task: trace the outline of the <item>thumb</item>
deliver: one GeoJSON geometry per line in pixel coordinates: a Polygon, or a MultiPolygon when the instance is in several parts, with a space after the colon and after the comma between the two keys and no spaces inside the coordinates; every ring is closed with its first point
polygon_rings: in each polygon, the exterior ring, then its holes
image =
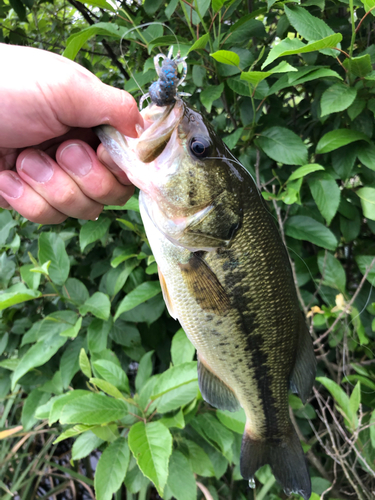
{"type": "Polygon", "coordinates": [[[137,137],[136,125],[143,126],[143,119],[138,109],[137,104],[133,97],[125,91],[105,84],[92,74],[83,68],[79,67],[79,70],[74,71],[69,82],[69,106],[63,107],[59,109],[59,120],[66,125],[73,127],[80,127],[85,128],[92,127],[103,124],[110,124],[125,135],[132,137],[137,137]]]}
{"type": "Polygon", "coordinates": [[[132,137],[138,137],[136,129],[136,125],[143,127],[143,119],[138,109],[136,101],[130,94],[123,90],[103,84],[100,80],[95,77],[90,94],[88,95],[86,89],[82,92],[83,102],[88,101],[86,106],[81,106],[84,113],[82,119],[89,122],[86,126],[94,126],[102,124],[110,124],[125,135],[132,137]]]}

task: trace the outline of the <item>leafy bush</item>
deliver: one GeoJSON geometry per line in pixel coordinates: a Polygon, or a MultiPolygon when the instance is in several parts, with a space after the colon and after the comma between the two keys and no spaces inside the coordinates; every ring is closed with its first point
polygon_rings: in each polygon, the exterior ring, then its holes
{"type": "MultiPolygon", "coordinates": [[[[374,0],[333,1],[308,0],[299,5],[292,3],[209,0],[175,1],[145,0],[142,6],[135,2],[111,3],[102,0],[43,3],[30,0],[0,0],[0,41],[30,45],[60,52],[84,65],[108,83],[130,91],[138,98],[156,76],[152,57],[174,43],[188,59],[188,74],[183,91],[193,94],[187,101],[208,116],[218,133],[255,178],[276,219],[291,256],[301,306],[308,319],[319,362],[316,389],[305,408],[296,396],[290,395],[291,417],[297,424],[311,468],[313,497],[372,499],[375,486],[374,334],[375,230],[375,149],[373,128],[375,108],[375,46],[373,38],[374,0]]],[[[105,500],[122,487],[128,498],[150,498],[152,481],[161,497],[181,500],[247,497],[247,485],[239,475],[239,452],[244,422],[243,415],[214,410],[202,400],[198,389],[194,351],[181,328],[166,313],[156,275],[157,269],[145,236],[135,196],[122,210],[109,206],[97,222],[69,220],[58,227],[40,227],[4,210],[0,211],[0,394],[3,404],[0,487],[11,493],[17,491],[21,498],[31,498],[31,478],[27,458],[36,430],[47,421],[56,443],[72,437],[71,462],[62,468],[63,477],[92,486],[74,466],[98,448],[101,452],[95,475],[96,498],[105,500]]],[[[266,465],[257,474],[257,500],[286,498],[266,465]]],[[[52,451],[48,438],[43,449],[52,451]]],[[[41,472],[46,463],[37,458],[41,472]]]]}

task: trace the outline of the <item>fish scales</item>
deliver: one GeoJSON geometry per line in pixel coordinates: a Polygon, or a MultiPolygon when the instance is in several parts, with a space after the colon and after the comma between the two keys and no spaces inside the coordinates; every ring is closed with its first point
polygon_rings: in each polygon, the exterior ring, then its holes
{"type": "Polygon", "coordinates": [[[141,189],[140,198],[141,213],[147,235],[158,266],[164,297],[171,316],[179,320],[198,353],[198,379],[203,398],[216,407],[233,411],[242,407],[247,418],[241,453],[241,474],[247,479],[252,479],[257,469],[268,462],[276,478],[283,485],[285,492],[298,492],[307,500],[311,492],[310,479],[300,443],[289,417],[288,398],[289,385],[305,401],[309,395],[315,374],[315,359],[311,340],[299,307],[288,256],[274,221],[250,174],[239,164],[211,127],[200,115],[178,99],[174,105],[157,109],[153,105],[144,111],[145,120],[150,124],[136,140],[122,137],[113,129],[104,127],[97,133],[115,161],[126,171],[130,180],[141,189]]]}

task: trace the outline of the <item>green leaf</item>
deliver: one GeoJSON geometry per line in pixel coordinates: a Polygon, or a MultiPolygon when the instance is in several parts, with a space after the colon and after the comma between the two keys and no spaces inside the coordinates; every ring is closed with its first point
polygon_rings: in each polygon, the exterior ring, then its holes
{"type": "Polygon", "coordinates": [[[152,356],[155,351],[149,351],[142,357],[139,363],[137,374],[135,380],[135,385],[137,392],[141,392],[140,391],[151,376],[152,372],[152,356]]]}
{"type": "Polygon", "coordinates": [[[139,422],[131,427],[128,438],[130,448],[136,460],[139,467],[145,476],[149,478],[154,484],[160,496],[163,496],[163,492],[168,476],[168,464],[170,456],[172,452],[172,437],[168,429],[158,421],[149,423],[139,422]]]}
{"type": "MultiPolygon", "coordinates": [[[[362,255],[355,257],[355,259],[362,274],[364,275],[367,271],[375,257],[375,256],[371,256],[362,255]]],[[[375,286],[375,264],[374,264],[371,269],[367,276],[367,279],[372,286],[375,286]]]]}
{"type": "Polygon", "coordinates": [[[90,378],[90,383],[98,388],[103,392],[117,399],[123,399],[123,395],[122,394],[114,385],[110,383],[105,380],[98,378],[90,378]]]}
{"type": "Polygon", "coordinates": [[[243,127],[240,127],[231,134],[230,135],[223,138],[223,142],[227,145],[229,149],[233,149],[234,148],[241,137],[243,133],[243,127]]]}
{"type": "Polygon", "coordinates": [[[75,441],[72,448],[72,460],[79,460],[87,456],[102,444],[103,444],[103,440],[96,436],[92,431],[88,430],[79,436],[75,441]]]}
{"type": "Polygon", "coordinates": [[[100,216],[97,221],[89,221],[81,227],[79,238],[81,253],[90,244],[104,237],[107,232],[109,228],[112,220],[105,216],[100,216]]]}
{"type": "Polygon", "coordinates": [[[161,292],[160,283],[155,281],[149,281],[143,283],[126,295],[119,305],[114,318],[115,322],[121,314],[132,309],[155,296],[161,292]]]}
{"type": "Polygon", "coordinates": [[[185,425],[184,415],[181,407],[177,412],[177,413],[164,415],[164,417],[160,419],[160,422],[168,428],[177,428],[182,429],[186,426],[185,425]]]}
{"type": "Polygon", "coordinates": [[[50,397],[50,393],[42,392],[37,388],[32,390],[25,400],[22,411],[21,419],[21,423],[24,431],[29,431],[38,420],[35,416],[35,413],[38,407],[44,405],[50,397]]]}
{"type": "Polygon", "coordinates": [[[214,12],[218,12],[222,7],[226,1],[227,0],[212,0],[212,8],[214,12]]]}
{"type": "Polygon", "coordinates": [[[190,53],[191,51],[195,50],[204,49],[209,41],[209,35],[208,33],[204,35],[202,35],[199,39],[198,38],[190,48],[188,52],[190,53]]]}
{"type": "Polygon", "coordinates": [[[195,353],[195,348],[187,337],[183,329],[181,327],[175,334],[172,340],[171,355],[172,361],[174,365],[178,365],[183,363],[192,361],[194,357],[195,353]]]}
{"type": "Polygon", "coordinates": [[[195,421],[200,427],[203,432],[210,442],[212,442],[216,444],[227,459],[231,459],[232,455],[232,446],[234,437],[232,433],[226,427],[221,424],[215,416],[211,413],[204,413],[196,416],[195,421]]]}
{"type": "Polygon", "coordinates": [[[75,341],[68,344],[65,349],[61,357],[60,362],[60,371],[62,375],[62,383],[63,389],[67,389],[73,377],[79,370],[79,354],[81,349],[83,345],[83,337],[78,337],[75,341]]]}
{"type": "Polygon", "coordinates": [[[197,364],[194,360],[190,362],[186,362],[170,368],[164,372],[159,376],[154,388],[152,395],[152,399],[158,398],[167,392],[171,391],[173,389],[177,388],[194,381],[198,381],[197,368],[197,364]]]}
{"type": "Polygon", "coordinates": [[[96,468],[94,482],[96,497],[97,500],[110,500],[113,494],[120,488],[122,483],[124,480],[129,463],[130,455],[129,449],[127,441],[124,437],[119,437],[106,448],[100,457],[96,468]]]}
{"type": "Polygon", "coordinates": [[[315,163],[311,164],[304,165],[295,170],[289,177],[287,181],[287,183],[288,183],[295,180],[305,176],[313,172],[321,170],[324,170],[324,167],[318,164],[315,163]]]}
{"type": "Polygon", "coordinates": [[[368,75],[372,70],[371,58],[370,54],[366,54],[359,57],[354,57],[345,59],[343,63],[344,67],[351,73],[355,76],[362,78],[368,75]]]}
{"type": "Polygon", "coordinates": [[[262,65],[262,69],[269,65],[276,59],[280,57],[291,55],[306,53],[312,52],[329,48],[336,47],[338,43],[342,41],[342,35],[338,33],[326,37],[318,41],[309,43],[306,45],[297,39],[291,39],[287,38],[278,43],[276,46],[271,49],[266,60],[262,65]]]}
{"type": "Polygon", "coordinates": [[[3,210],[5,211],[0,212],[0,246],[4,246],[10,234],[11,229],[16,226],[18,225],[17,221],[13,219],[11,213],[7,210],[3,210]]]}
{"type": "Polygon", "coordinates": [[[75,278],[68,278],[63,289],[63,295],[76,304],[81,305],[89,298],[89,293],[85,285],[79,280],[75,278]]]}
{"type": "Polygon", "coordinates": [[[110,308],[111,306],[109,296],[101,292],[95,292],[92,296],[87,299],[83,305],[79,308],[80,314],[85,315],[90,312],[99,319],[108,320],[110,313],[110,308]]]}
{"type": "Polygon", "coordinates": [[[210,53],[210,56],[214,58],[218,62],[230,65],[236,66],[238,67],[240,63],[240,58],[237,53],[236,53],[232,51],[224,50],[220,50],[213,53],[210,53]]]}
{"type": "Polygon", "coordinates": [[[362,207],[363,213],[365,217],[371,220],[375,220],[375,188],[368,187],[364,187],[357,190],[356,193],[360,198],[362,207]]]}
{"type": "Polygon", "coordinates": [[[52,404],[49,415],[49,425],[51,425],[59,420],[62,411],[65,405],[69,402],[80,398],[84,395],[90,394],[90,392],[83,390],[72,390],[63,395],[52,398],[53,403],[52,404]]]}
{"type": "Polygon", "coordinates": [[[272,69],[268,71],[250,71],[241,73],[241,80],[245,80],[249,82],[254,86],[258,85],[258,83],[269,76],[278,73],[297,72],[297,69],[292,66],[285,61],[281,61],[277,66],[272,69]]]}
{"type": "Polygon", "coordinates": [[[106,360],[98,360],[93,363],[93,367],[98,374],[105,380],[112,384],[121,391],[125,392],[130,393],[129,384],[128,378],[125,372],[118,366],[114,363],[110,361],[106,360]]]}
{"type": "Polygon", "coordinates": [[[167,484],[176,500],[196,500],[197,496],[197,488],[195,478],[188,459],[178,450],[174,450],[170,458],[168,480],[167,484]]]}
{"type": "Polygon", "coordinates": [[[368,168],[375,171],[375,145],[372,143],[369,144],[361,145],[361,147],[357,149],[357,155],[359,160],[368,168]]]}
{"type": "MultiPolygon", "coordinates": [[[[290,23],[302,37],[309,41],[315,41],[320,40],[335,34],[333,30],[322,20],[310,14],[307,10],[300,6],[290,4],[283,7],[290,23]]],[[[322,53],[333,57],[337,57],[337,51],[327,50],[322,53]]]]}
{"type": "Polygon", "coordinates": [[[92,375],[90,362],[84,348],[81,348],[79,356],[79,367],[86,377],[91,378],[92,375]]]}
{"type": "Polygon", "coordinates": [[[21,21],[25,22],[27,21],[25,5],[24,7],[23,3],[19,0],[9,0],[9,3],[16,13],[20,20],[21,21]]]}
{"type": "Polygon", "coordinates": [[[98,393],[88,393],[66,403],[61,411],[60,420],[61,424],[69,424],[82,423],[88,425],[99,425],[118,420],[126,416],[128,407],[125,401],[119,399],[115,399],[98,393]]]}
{"type": "Polygon", "coordinates": [[[203,104],[209,114],[211,111],[212,105],[214,101],[220,98],[223,92],[224,88],[224,83],[219,84],[221,85],[215,86],[207,86],[200,94],[200,99],[202,104],[203,104]]]}
{"type": "Polygon", "coordinates": [[[22,291],[18,291],[6,293],[0,293],[0,310],[3,310],[14,305],[22,303],[39,297],[43,294],[36,290],[29,290],[25,288],[22,291]]]}
{"type": "Polygon", "coordinates": [[[320,212],[326,220],[328,226],[330,224],[338,209],[340,201],[340,189],[333,177],[329,173],[323,172],[315,175],[309,178],[309,185],[311,192],[320,212]]]}
{"type": "Polygon", "coordinates": [[[349,87],[343,83],[336,83],[330,87],[322,94],[321,101],[321,116],[324,116],[347,109],[354,101],[357,95],[357,90],[353,87],[349,87]]]}
{"type": "Polygon", "coordinates": [[[249,84],[244,81],[239,78],[241,77],[234,77],[236,78],[231,78],[227,80],[227,83],[230,88],[236,93],[240,95],[250,97],[251,93],[249,88],[249,84]]]}
{"type": "MultiPolygon", "coordinates": [[[[22,280],[25,282],[28,287],[35,290],[39,287],[40,283],[41,275],[40,273],[32,272],[32,268],[33,270],[35,268],[34,264],[28,264],[21,267],[20,268],[20,272],[22,280]]],[[[7,254],[3,254],[4,256],[7,254]]]]}
{"type": "Polygon", "coordinates": [[[327,153],[341,147],[359,140],[366,140],[364,141],[369,142],[368,136],[361,132],[349,129],[338,129],[327,133],[320,139],[316,148],[316,154],[320,154],[327,153]]]}
{"type": "Polygon", "coordinates": [[[296,215],[291,217],[286,221],[285,230],[286,235],[299,240],[305,240],[314,244],[332,251],[336,250],[337,244],[337,240],[333,233],[325,226],[314,219],[306,216],[300,216],[296,215]]]}
{"type": "Polygon", "coordinates": [[[52,281],[56,284],[62,286],[68,278],[70,267],[70,262],[66,251],[64,242],[61,237],[54,233],[49,233],[43,232],[39,237],[39,246],[38,257],[41,264],[51,261],[49,268],[49,275],[52,281]]]}
{"type": "Polygon", "coordinates": [[[290,130],[279,126],[275,126],[265,130],[257,140],[257,143],[266,154],[275,161],[287,164],[296,165],[307,163],[307,148],[299,136],[290,130]]]}
{"type": "Polygon", "coordinates": [[[375,449],[375,410],[373,410],[371,416],[369,423],[370,425],[370,436],[372,448],[375,449]]]}
{"type": "Polygon", "coordinates": [[[233,431],[239,434],[243,435],[246,421],[246,417],[245,413],[242,408],[240,411],[234,412],[219,410],[216,411],[216,415],[220,422],[228,428],[233,431]]]}
{"type": "Polygon", "coordinates": [[[348,179],[350,176],[356,160],[358,150],[362,149],[350,144],[339,148],[333,151],[331,157],[332,161],[332,165],[335,171],[343,181],[344,180],[348,179]]]}
{"type": "Polygon", "coordinates": [[[109,10],[113,12],[116,12],[116,9],[109,3],[105,0],[90,0],[87,2],[84,0],[78,0],[82,3],[87,3],[90,5],[92,5],[101,8],[105,10],[109,10]]]}
{"type": "Polygon", "coordinates": [[[123,27],[111,22],[104,22],[102,23],[97,23],[94,25],[83,29],[77,33],[75,33],[68,38],[66,48],[63,54],[63,56],[68,58],[74,60],[77,54],[84,44],[91,38],[97,35],[107,36],[108,37],[120,39],[122,37],[126,38],[127,36],[125,33],[128,31],[126,27],[123,27]]]}
{"type": "Polygon", "coordinates": [[[342,265],[339,260],[334,257],[331,253],[327,252],[320,251],[318,255],[318,262],[319,270],[322,275],[323,279],[323,284],[330,287],[340,291],[341,293],[345,294],[346,286],[346,274],[344,269],[342,265]]]}
{"type": "Polygon", "coordinates": [[[188,440],[184,440],[183,444],[187,446],[189,454],[189,459],[193,472],[201,476],[206,477],[211,477],[215,475],[215,471],[212,463],[206,452],[197,444],[195,442],[188,440]]]}
{"type": "Polygon", "coordinates": [[[62,345],[64,345],[68,338],[60,336],[59,326],[55,331],[53,325],[51,325],[50,334],[31,346],[20,361],[12,376],[12,391],[20,378],[32,369],[42,365],[49,361],[62,345]]]}
{"type": "Polygon", "coordinates": [[[88,327],[87,344],[89,349],[91,353],[99,353],[107,348],[107,344],[108,334],[110,330],[112,325],[112,321],[104,321],[97,318],[94,318],[88,327]]]}
{"type": "Polygon", "coordinates": [[[350,408],[352,414],[356,414],[359,408],[359,406],[361,402],[361,393],[360,382],[357,382],[356,386],[354,388],[349,400],[349,404],[350,408]]]}
{"type": "Polygon", "coordinates": [[[342,388],[338,384],[332,380],[325,377],[318,377],[315,379],[319,382],[329,391],[336,403],[351,426],[353,431],[356,427],[358,422],[356,415],[352,412],[350,404],[349,398],[342,388]]]}

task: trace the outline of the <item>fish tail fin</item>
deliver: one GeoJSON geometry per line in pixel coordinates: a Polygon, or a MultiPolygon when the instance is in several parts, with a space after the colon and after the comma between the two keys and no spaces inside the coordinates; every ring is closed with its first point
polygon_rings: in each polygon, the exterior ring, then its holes
{"type": "Polygon", "coordinates": [[[245,430],[242,441],[240,465],[241,471],[241,475],[246,479],[252,479],[256,471],[265,464],[269,464],[276,479],[282,486],[286,494],[296,493],[301,495],[306,500],[310,499],[311,493],[311,482],[306,460],[298,437],[291,423],[289,433],[281,439],[255,439],[251,437],[250,433],[245,430]]]}

